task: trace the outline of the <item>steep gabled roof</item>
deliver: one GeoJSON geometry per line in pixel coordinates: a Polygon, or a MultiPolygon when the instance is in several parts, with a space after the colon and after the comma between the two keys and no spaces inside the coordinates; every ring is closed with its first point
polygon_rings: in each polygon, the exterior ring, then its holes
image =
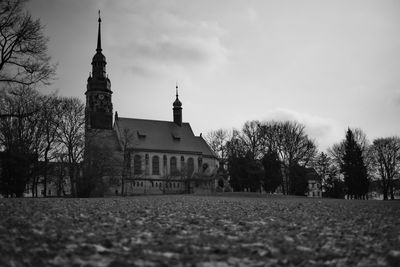
{"type": "Polygon", "coordinates": [[[216,155],[211,149],[202,137],[195,136],[189,123],[182,123],[182,126],[178,126],[174,122],[164,121],[150,120],[131,118],[124,118],[120,117],[115,121],[114,128],[118,136],[118,140],[122,143],[125,138],[124,136],[128,136],[128,147],[131,149],[141,151],[161,151],[174,153],[188,153],[201,155],[205,157],[216,157],[216,155]]]}

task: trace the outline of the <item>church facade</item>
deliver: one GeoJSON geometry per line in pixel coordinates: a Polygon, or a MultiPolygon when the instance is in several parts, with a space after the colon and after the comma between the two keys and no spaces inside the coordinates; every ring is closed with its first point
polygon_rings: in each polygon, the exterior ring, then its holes
{"type": "MultiPolygon", "coordinates": [[[[92,60],[92,71],[87,81],[85,116],[85,140],[86,150],[91,147],[107,146],[109,156],[98,168],[102,168],[106,165],[112,165],[108,172],[99,172],[100,178],[111,182],[107,182],[107,192],[114,194],[172,193],[180,193],[198,191],[212,192],[216,186],[216,175],[218,168],[218,159],[216,155],[201,136],[195,136],[189,123],[182,121],[182,103],[179,99],[177,85],[176,89],[176,98],[173,104],[172,121],[161,121],[136,118],[127,118],[118,116],[117,112],[113,113],[111,82],[106,73],[106,59],[102,52],[101,39],[101,17],[98,21],[98,35],[96,52],[92,60]]],[[[85,161],[91,162],[96,153],[86,153],[85,161]]]]}

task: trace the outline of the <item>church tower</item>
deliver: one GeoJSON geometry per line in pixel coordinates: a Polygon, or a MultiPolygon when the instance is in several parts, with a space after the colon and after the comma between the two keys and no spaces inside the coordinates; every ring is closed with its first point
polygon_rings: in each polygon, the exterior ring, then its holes
{"type": "Polygon", "coordinates": [[[87,90],[85,93],[86,97],[85,120],[85,126],[87,130],[94,129],[112,129],[113,108],[111,98],[112,94],[110,81],[106,74],[106,57],[102,54],[101,41],[101,23],[100,12],[99,10],[98,27],[98,33],[96,53],[92,60],[92,72],[89,76],[87,82],[87,90]]]}
{"type": "Polygon", "coordinates": [[[178,125],[178,126],[182,126],[182,104],[178,97],[178,87],[176,84],[176,99],[173,104],[173,119],[174,123],[178,125]]]}

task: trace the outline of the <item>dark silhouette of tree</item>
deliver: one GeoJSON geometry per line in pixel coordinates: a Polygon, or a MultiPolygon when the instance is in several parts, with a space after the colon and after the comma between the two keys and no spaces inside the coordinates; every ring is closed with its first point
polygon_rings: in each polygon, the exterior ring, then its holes
{"type": "Polygon", "coordinates": [[[256,192],[261,189],[261,182],[263,175],[262,165],[256,157],[259,149],[258,145],[256,129],[257,125],[255,122],[247,122],[243,128],[243,132],[233,131],[231,140],[227,142],[228,170],[230,177],[230,183],[234,191],[241,191],[248,190],[246,191],[256,192]]]}
{"type": "Polygon", "coordinates": [[[291,177],[291,171],[295,165],[299,165],[304,167],[309,165],[312,161],[316,154],[316,146],[313,140],[311,140],[305,132],[305,126],[297,122],[288,121],[282,122],[271,121],[273,122],[265,122],[259,126],[263,140],[262,145],[265,149],[272,151],[276,151],[283,166],[284,173],[283,174],[283,181],[282,188],[284,194],[288,194],[291,190],[291,181],[295,181],[291,177]]]}
{"type": "Polygon", "coordinates": [[[84,104],[78,98],[62,98],[62,110],[63,110],[61,122],[58,133],[58,139],[62,146],[63,153],[67,154],[69,178],[70,176],[71,192],[72,196],[77,196],[77,190],[76,186],[79,173],[79,165],[82,161],[84,149],[84,122],[85,124],[84,115],[84,104]]]}
{"type": "Polygon", "coordinates": [[[382,190],[384,200],[387,200],[390,193],[390,199],[394,200],[394,179],[396,175],[399,175],[400,171],[400,137],[389,137],[387,138],[379,138],[374,140],[372,145],[371,152],[374,160],[373,165],[380,178],[380,182],[382,190]]]}
{"type": "Polygon", "coordinates": [[[367,170],[362,153],[361,147],[356,141],[353,132],[349,127],[346,134],[346,138],[344,144],[344,154],[342,159],[341,170],[344,176],[344,180],[347,190],[347,194],[352,198],[360,199],[366,196],[368,192],[369,182],[367,170]]]}
{"type": "Polygon", "coordinates": [[[332,158],[325,153],[321,152],[317,157],[313,165],[315,170],[321,178],[322,185],[324,196],[329,197],[336,198],[340,198],[344,197],[344,187],[343,182],[340,178],[339,170],[335,164],[332,158]]]}
{"type": "Polygon", "coordinates": [[[34,165],[37,161],[37,156],[25,150],[25,147],[21,147],[16,144],[17,146],[11,147],[4,152],[2,162],[1,160],[1,165],[2,170],[0,182],[0,194],[6,197],[22,197],[25,191],[31,176],[34,175],[34,165]]]}
{"type": "Polygon", "coordinates": [[[300,165],[304,167],[310,165],[316,153],[316,147],[313,141],[309,138],[305,132],[305,126],[296,122],[267,122],[261,123],[257,121],[251,121],[245,123],[241,132],[234,131],[231,140],[227,142],[228,169],[231,180],[231,184],[234,190],[241,190],[245,189],[254,190],[259,190],[261,181],[265,179],[268,190],[276,186],[278,180],[281,180],[283,191],[286,194],[294,191],[290,189],[290,183],[295,182],[291,177],[290,171],[292,166],[300,165]],[[278,160],[283,172],[279,173],[278,166],[278,160]],[[277,156],[277,159],[270,159],[271,155],[277,156]],[[271,167],[266,163],[272,163],[271,167]]]}
{"type": "Polygon", "coordinates": [[[39,83],[48,84],[55,74],[55,66],[50,64],[50,58],[47,53],[47,46],[48,38],[44,36],[42,26],[39,19],[33,19],[29,12],[23,10],[23,6],[26,1],[22,0],[14,0],[12,1],[0,1],[0,83],[6,84],[10,86],[17,85],[31,86],[39,83]]]}
{"type": "Polygon", "coordinates": [[[264,172],[261,163],[257,159],[257,161],[252,159],[252,155],[248,155],[245,159],[245,168],[247,175],[247,179],[245,179],[245,188],[246,188],[251,192],[260,192],[261,188],[262,180],[264,176],[264,172]]]}
{"type": "Polygon", "coordinates": [[[295,164],[290,166],[290,175],[289,188],[288,190],[289,194],[303,196],[307,193],[308,188],[307,171],[306,167],[298,165],[299,164],[295,164]]]}
{"type": "Polygon", "coordinates": [[[261,147],[262,139],[260,128],[260,126],[259,128],[260,122],[256,121],[247,121],[243,126],[241,134],[239,136],[242,140],[243,145],[246,150],[249,157],[253,160],[259,159],[262,155],[261,147]]]}
{"type": "Polygon", "coordinates": [[[245,147],[242,140],[239,136],[240,133],[234,130],[232,137],[227,143],[227,160],[228,170],[230,178],[230,184],[234,191],[244,191],[246,183],[247,173],[246,167],[247,163],[245,147]]]}
{"type": "Polygon", "coordinates": [[[41,160],[43,160],[42,168],[41,173],[43,176],[43,186],[44,196],[48,195],[47,194],[47,190],[49,167],[49,162],[56,159],[59,152],[60,146],[58,140],[58,135],[59,128],[62,122],[62,102],[60,98],[53,94],[51,95],[47,95],[42,97],[43,104],[40,109],[39,114],[40,118],[41,138],[41,148],[39,154],[41,160]]]}
{"type": "MultiPolygon", "coordinates": [[[[365,161],[367,166],[370,166],[371,161],[370,157],[369,148],[370,147],[366,134],[359,128],[350,128],[353,134],[355,142],[357,143],[361,150],[365,161]]],[[[343,163],[343,158],[345,151],[345,139],[338,143],[333,145],[328,149],[328,153],[330,156],[334,161],[337,166],[341,166],[343,163]]]]}
{"type": "Polygon", "coordinates": [[[214,152],[218,155],[219,159],[219,165],[220,171],[223,171],[227,162],[227,145],[226,145],[229,140],[231,134],[227,131],[229,130],[221,129],[217,129],[219,130],[212,131],[206,134],[205,139],[214,152]]]}
{"type": "Polygon", "coordinates": [[[281,185],[282,185],[282,178],[283,180],[281,163],[280,161],[277,153],[272,151],[265,153],[262,160],[262,164],[264,169],[263,183],[263,187],[266,192],[270,192],[271,193],[275,192],[277,188],[281,185]]]}
{"type": "Polygon", "coordinates": [[[36,91],[26,87],[21,86],[1,94],[0,103],[1,101],[0,109],[2,113],[6,113],[15,114],[15,116],[9,117],[0,117],[0,147],[7,156],[3,163],[6,171],[1,175],[2,185],[2,191],[4,188],[6,194],[10,195],[14,195],[18,197],[22,196],[30,177],[34,177],[37,175],[34,172],[40,148],[41,140],[41,134],[40,119],[38,111],[41,104],[41,96],[36,91]]]}

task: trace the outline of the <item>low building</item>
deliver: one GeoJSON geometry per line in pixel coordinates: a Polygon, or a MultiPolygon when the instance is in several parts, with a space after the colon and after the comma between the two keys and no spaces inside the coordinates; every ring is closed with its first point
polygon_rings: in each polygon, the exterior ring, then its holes
{"type": "Polygon", "coordinates": [[[307,171],[306,178],[307,176],[308,186],[308,191],[307,196],[310,197],[314,197],[321,198],[322,196],[322,187],[321,180],[319,176],[313,168],[307,168],[306,171],[307,171]]]}

